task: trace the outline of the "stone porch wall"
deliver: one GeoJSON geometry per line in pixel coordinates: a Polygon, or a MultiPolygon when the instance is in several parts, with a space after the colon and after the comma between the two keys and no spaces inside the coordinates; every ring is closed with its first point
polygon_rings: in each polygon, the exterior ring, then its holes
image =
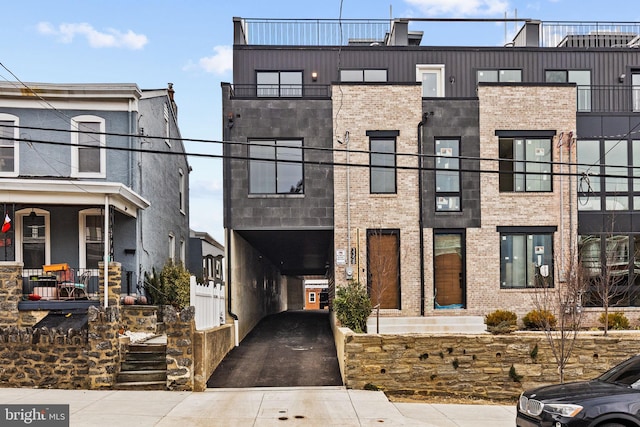
{"type": "MultiPolygon", "coordinates": [[[[374,386],[392,395],[452,395],[514,400],[524,389],[559,382],[556,362],[543,332],[530,332],[505,335],[395,335],[355,334],[349,330],[344,336],[344,352],[338,351],[345,386],[356,389],[374,386]]],[[[600,333],[580,333],[565,373],[565,382],[592,379],[611,367],[631,356],[640,353],[640,333],[633,331],[611,332],[607,338],[600,333]]]]}

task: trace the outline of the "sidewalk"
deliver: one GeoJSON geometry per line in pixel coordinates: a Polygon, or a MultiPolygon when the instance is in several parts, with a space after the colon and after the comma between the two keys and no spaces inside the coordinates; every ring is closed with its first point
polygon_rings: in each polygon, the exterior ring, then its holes
{"type": "MultiPolygon", "coordinates": [[[[515,423],[515,406],[429,404],[417,403],[391,403],[382,392],[351,390],[341,387],[300,387],[292,388],[210,389],[202,393],[157,391],[110,391],[0,388],[0,404],[70,404],[70,426],[79,427],[98,426],[139,427],[162,426],[219,426],[223,427],[244,426],[320,426],[324,427],[341,426],[410,426],[453,427],[457,426],[490,427],[512,427],[515,423]]],[[[0,413],[0,426],[3,420],[0,413]]]]}

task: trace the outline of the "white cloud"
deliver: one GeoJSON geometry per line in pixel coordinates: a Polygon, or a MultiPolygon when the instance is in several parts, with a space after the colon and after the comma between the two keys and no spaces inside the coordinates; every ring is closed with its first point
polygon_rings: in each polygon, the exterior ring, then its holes
{"type": "Polygon", "coordinates": [[[148,38],[142,34],[137,34],[130,30],[124,33],[118,30],[110,28],[103,32],[97,30],[87,23],[68,23],[60,24],[57,28],[48,22],[41,22],[37,24],[37,31],[44,35],[57,36],[62,43],[71,43],[76,36],[85,37],[91,47],[98,48],[115,47],[136,50],[142,49],[148,43],[148,38]]]}
{"type": "Polygon", "coordinates": [[[423,13],[430,16],[440,15],[446,15],[446,17],[471,17],[485,15],[494,15],[492,16],[503,15],[509,8],[509,2],[505,0],[406,0],[407,3],[416,7],[423,13]]]}
{"type": "Polygon", "coordinates": [[[214,49],[215,54],[212,56],[200,58],[198,65],[207,72],[215,74],[223,74],[232,70],[233,58],[233,51],[231,46],[215,46],[214,49]]]}

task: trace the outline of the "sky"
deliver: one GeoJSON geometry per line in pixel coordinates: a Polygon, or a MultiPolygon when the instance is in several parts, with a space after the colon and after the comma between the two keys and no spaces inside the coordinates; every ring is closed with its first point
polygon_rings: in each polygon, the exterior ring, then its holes
{"type": "MultiPolygon", "coordinates": [[[[3,21],[0,32],[0,80],[15,81],[12,72],[21,82],[64,83],[135,83],[142,89],[166,88],[169,81],[174,85],[180,131],[183,138],[212,141],[222,141],[221,82],[232,82],[233,17],[252,18],[320,18],[339,19],[434,18],[528,18],[546,21],[594,21],[607,22],[640,21],[640,9],[631,7],[629,0],[343,0],[306,1],[294,0],[239,0],[231,1],[209,0],[22,0],[3,3],[3,21]]],[[[219,143],[186,142],[187,153],[208,154],[212,157],[190,157],[190,225],[193,230],[206,232],[224,245],[222,181],[221,147],[219,143]]],[[[425,31],[422,44],[453,45],[504,45],[505,34],[514,32],[509,25],[482,22],[481,30],[471,32],[468,23],[457,32],[451,23],[444,40],[444,31],[409,27],[425,31]]]]}

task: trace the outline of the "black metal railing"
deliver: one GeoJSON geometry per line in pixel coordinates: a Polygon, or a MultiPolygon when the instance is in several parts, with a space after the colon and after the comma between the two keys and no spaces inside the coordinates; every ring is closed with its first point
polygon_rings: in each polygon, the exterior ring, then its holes
{"type": "Polygon", "coordinates": [[[619,113],[640,112],[640,86],[632,86],[621,84],[620,85],[594,86],[577,86],[577,112],[606,112],[619,113]]]}
{"type": "Polygon", "coordinates": [[[236,84],[232,86],[231,98],[263,98],[300,99],[331,99],[331,85],[325,85],[316,84],[306,85],[284,85],[254,84],[236,84]]]}
{"type": "Polygon", "coordinates": [[[58,269],[53,268],[27,269],[23,269],[23,300],[38,301],[45,300],[43,301],[52,300],[57,301],[98,299],[99,279],[97,269],[79,269],[66,266],[64,268],[58,269]]]}

